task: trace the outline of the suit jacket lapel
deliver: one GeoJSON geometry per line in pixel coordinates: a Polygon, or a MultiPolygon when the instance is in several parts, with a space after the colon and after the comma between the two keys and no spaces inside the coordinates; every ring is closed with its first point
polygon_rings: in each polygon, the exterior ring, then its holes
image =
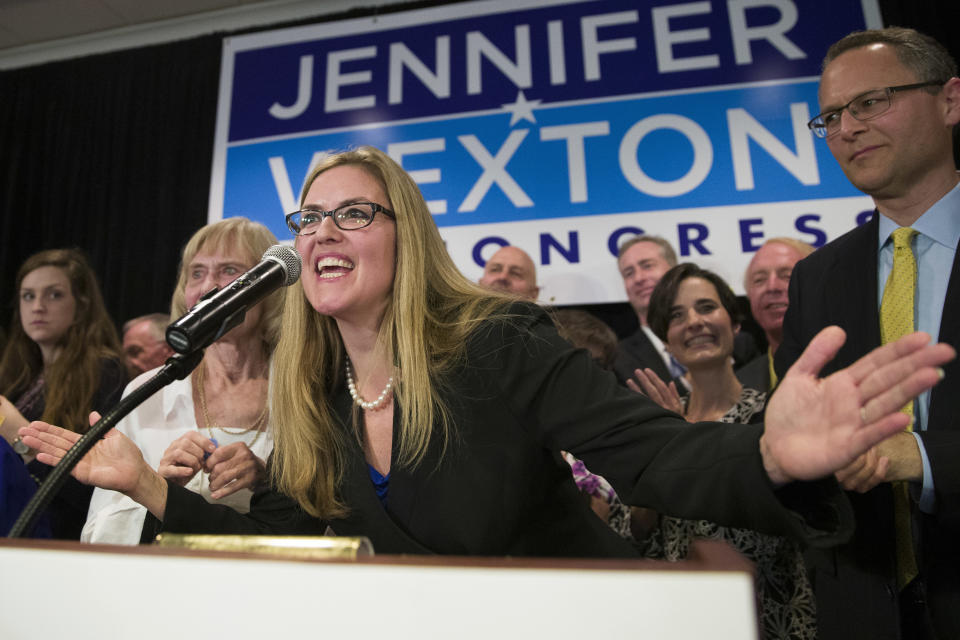
{"type": "Polygon", "coordinates": [[[638,328],[637,332],[631,337],[631,341],[640,359],[647,364],[648,367],[652,369],[664,380],[668,382],[672,379],[672,375],[664,362],[662,357],[656,347],[648,337],[642,328],[638,328]]]}
{"type": "MultiPolygon", "coordinates": [[[[366,461],[361,447],[352,434],[351,421],[352,402],[345,389],[341,389],[334,400],[335,412],[345,433],[349,449],[346,456],[344,474],[340,490],[342,498],[349,510],[348,516],[341,520],[335,520],[330,523],[332,529],[338,535],[366,536],[370,538],[377,553],[408,553],[429,554],[434,553],[415,540],[395,522],[378,498],[369,474],[366,461]]],[[[392,468],[388,503],[397,499],[391,495],[397,489],[392,468]]]]}
{"type": "Polygon", "coordinates": [[[877,293],[877,278],[879,221],[876,211],[870,221],[855,230],[850,243],[841,247],[836,264],[837,273],[825,274],[833,283],[834,291],[824,299],[838,306],[838,317],[852,320],[845,327],[847,340],[836,360],[834,370],[847,366],[880,344],[879,317],[877,293]]]}

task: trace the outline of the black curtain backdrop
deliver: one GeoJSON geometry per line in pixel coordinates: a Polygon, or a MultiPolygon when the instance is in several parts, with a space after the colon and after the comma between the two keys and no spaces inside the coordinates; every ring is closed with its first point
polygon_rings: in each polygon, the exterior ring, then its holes
{"type": "Polygon", "coordinates": [[[143,313],[168,310],[179,250],[187,238],[206,221],[221,48],[221,36],[206,37],[0,73],[0,200],[2,247],[0,254],[0,292],[6,325],[16,293],[13,289],[17,270],[25,258],[42,249],[72,246],[84,249],[99,277],[109,311],[117,323],[143,313]]]}
{"type": "MultiPolygon", "coordinates": [[[[171,43],[0,72],[0,324],[6,325],[17,293],[13,289],[17,268],[29,255],[43,249],[72,246],[85,250],[100,279],[108,309],[118,326],[131,317],[154,311],[167,311],[181,248],[190,235],[206,222],[222,41],[227,34],[217,34],[171,43]]],[[[956,36],[948,29],[955,24],[955,0],[920,2],[909,0],[880,0],[885,24],[915,27],[937,38],[960,58],[956,36]]],[[[583,306],[606,321],[622,336],[635,330],[636,320],[626,304],[583,306]]],[[[439,4],[434,0],[381,9],[389,12],[439,4]]],[[[324,18],[330,20],[371,14],[366,9],[324,18]]]]}

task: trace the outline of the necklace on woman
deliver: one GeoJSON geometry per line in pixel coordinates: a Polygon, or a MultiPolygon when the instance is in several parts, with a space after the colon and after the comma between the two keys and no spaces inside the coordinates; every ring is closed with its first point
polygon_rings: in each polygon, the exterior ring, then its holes
{"type": "Polygon", "coordinates": [[[367,411],[376,411],[384,407],[387,399],[390,395],[393,383],[393,376],[389,377],[387,384],[376,399],[372,401],[365,401],[359,394],[356,388],[351,363],[348,357],[346,360],[346,374],[348,389],[354,403],[358,406],[367,411]]]}
{"type": "Polygon", "coordinates": [[[267,402],[264,403],[263,409],[251,428],[232,430],[211,423],[208,414],[205,397],[203,382],[203,376],[205,367],[201,364],[197,372],[197,378],[196,382],[198,390],[198,396],[205,425],[211,440],[215,440],[213,430],[215,428],[228,434],[236,436],[245,434],[255,430],[256,434],[253,439],[247,446],[252,448],[259,438],[262,432],[261,428],[267,413],[267,402]]]}

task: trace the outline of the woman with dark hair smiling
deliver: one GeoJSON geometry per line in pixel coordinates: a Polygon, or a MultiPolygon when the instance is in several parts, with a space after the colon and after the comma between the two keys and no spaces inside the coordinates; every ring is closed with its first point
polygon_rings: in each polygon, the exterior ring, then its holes
{"type": "MultiPolygon", "coordinates": [[[[687,368],[690,392],[686,398],[680,399],[673,383],[666,385],[648,368],[639,379],[644,392],[661,405],[683,415],[691,422],[710,421],[746,423],[762,414],[766,393],[742,387],[734,373],[732,360],[734,337],[740,327],[735,295],[722,277],[691,263],[683,263],[672,268],[662,278],[651,295],[648,318],[651,328],[674,357],[687,368]]],[[[685,558],[691,540],[697,538],[724,539],[755,563],[761,628],[764,639],[803,640],[816,638],[815,604],[799,548],[792,540],[747,529],[726,527],[707,520],[691,520],[647,513],[644,520],[656,523],[641,545],[649,557],[677,560],[685,558]]],[[[741,425],[730,425],[730,430],[747,428],[741,425]]]]}
{"type": "Polygon", "coordinates": [[[763,409],[764,395],[754,390],[744,390],[734,373],[732,359],[734,338],[740,328],[740,314],[737,308],[735,294],[721,277],[692,263],[682,263],[668,270],[651,294],[648,321],[652,331],[662,340],[669,353],[688,370],[689,395],[682,400],[673,382],[666,386],[655,374],[651,379],[651,369],[643,371],[643,377],[638,376],[639,385],[632,380],[627,383],[633,390],[645,393],[662,406],[683,415],[691,422],[720,420],[734,411],[733,421],[746,422],[763,409]]]}

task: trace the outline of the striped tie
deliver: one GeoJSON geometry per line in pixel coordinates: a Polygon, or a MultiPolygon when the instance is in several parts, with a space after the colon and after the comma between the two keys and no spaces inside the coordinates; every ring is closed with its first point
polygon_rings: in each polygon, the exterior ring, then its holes
{"type": "MultiPolygon", "coordinates": [[[[884,290],[880,311],[881,338],[884,345],[914,331],[914,304],[917,274],[917,267],[910,241],[917,232],[910,228],[900,227],[891,234],[894,246],[893,266],[884,290]]],[[[898,586],[901,590],[919,574],[913,549],[909,494],[907,482],[897,482],[893,484],[894,500],[894,511],[897,555],[897,576],[898,586]]],[[[913,417],[914,409],[912,401],[900,410],[913,417]]],[[[908,425],[907,431],[912,430],[912,425],[908,425]]]]}

